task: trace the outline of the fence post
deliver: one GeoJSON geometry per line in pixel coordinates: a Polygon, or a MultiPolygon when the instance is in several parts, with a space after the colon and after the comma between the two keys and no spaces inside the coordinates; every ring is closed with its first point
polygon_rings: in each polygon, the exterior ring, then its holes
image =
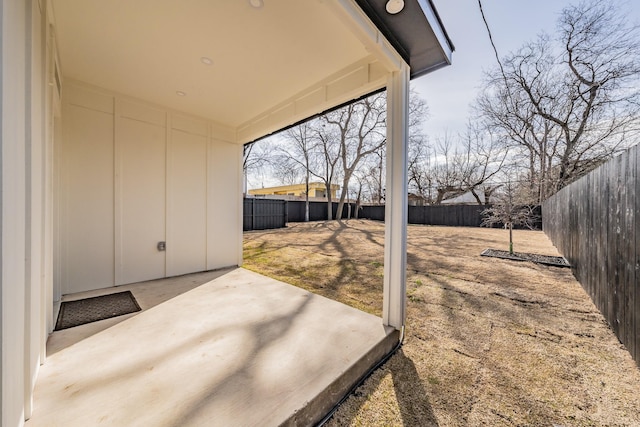
{"type": "Polygon", "coordinates": [[[287,200],[283,200],[284,208],[284,222],[283,227],[286,227],[286,225],[288,222],[288,209],[289,205],[287,200]]]}
{"type": "Polygon", "coordinates": [[[255,228],[255,199],[251,199],[251,229],[254,230],[255,228]]]}

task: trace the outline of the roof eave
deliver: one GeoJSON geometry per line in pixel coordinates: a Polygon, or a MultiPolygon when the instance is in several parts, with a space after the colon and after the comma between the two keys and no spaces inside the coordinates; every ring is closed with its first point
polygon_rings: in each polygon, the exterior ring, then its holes
{"type": "Polygon", "coordinates": [[[454,45],[449,37],[432,0],[405,0],[405,11],[392,16],[386,12],[385,7],[387,0],[355,0],[362,10],[376,26],[398,53],[410,66],[411,70],[410,75],[412,79],[426,74],[451,64],[454,45]],[[422,11],[422,18],[416,15],[422,11]]]}

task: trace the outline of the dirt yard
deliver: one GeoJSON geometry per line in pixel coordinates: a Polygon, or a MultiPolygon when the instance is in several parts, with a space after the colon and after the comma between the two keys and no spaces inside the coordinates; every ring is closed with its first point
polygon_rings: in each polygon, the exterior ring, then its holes
{"type": "MultiPolygon", "coordinates": [[[[478,256],[485,248],[508,249],[507,231],[493,229],[408,226],[408,315],[404,345],[383,367],[372,375],[340,408],[328,425],[337,426],[640,426],[640,371],[568,269],[478,256]]],[[[384,225],[379,222],[352,220],[347,222],[323,222],[289,225],[287,229],[245,233],[245,267],[377,315],[381,315],[383,264],[384,225]]],[[[542,232],[515,231],[514,251],[559,255],[542,232]]]]}

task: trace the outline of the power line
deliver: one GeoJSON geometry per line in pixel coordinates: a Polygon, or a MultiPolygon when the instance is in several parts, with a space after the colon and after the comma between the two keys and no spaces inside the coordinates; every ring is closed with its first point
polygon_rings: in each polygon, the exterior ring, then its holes
{"type": "MultiPolygon", "coordinates": [[[[507,80],[506,75],[495,44],[492,35],[488,22],[485,16],[481,0],[478,0],[478,3],[481,15],[487,31],[491,46],[492,46],[497,62],[501,71],[501,74],[506,84],[507,80]]],[[[508,84],[507,87],[508,89],[508,84]]]]}

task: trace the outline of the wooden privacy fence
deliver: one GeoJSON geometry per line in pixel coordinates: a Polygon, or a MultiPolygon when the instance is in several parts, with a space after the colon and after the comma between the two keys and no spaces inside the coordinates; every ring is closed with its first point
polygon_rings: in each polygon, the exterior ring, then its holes
{"type": "MultiPolygon", "coordinates": [[[[415,224],[453,226],[462,226],[479,227],[482,221],[482,212],[488,206],[476,205],[429,205],[427,206],[408,206],[408,224],[415,224]]],[[[385,206],[363,206],[361,216],[363,218],[385,221],[385,206]]]]}
{"type": "Polygon", "coordinates": [[[287,201],[283,200],[260,199],[246,198],[243,201],[243,231],[269,229],[286,227],[287,219],[287,201]]]}
{"type": "MultiPolygon", "coordinates": [[[[243,227],[244,231],[277,228],[285,227],[287,222],[303,222],[305,215],[305,202],[254,198],[245,198],[244,203],[244,218],[243,227]]],[[[444,205],[430,206],[408,206],[408,223],[413,224],[479,227],[483,219],[482,212],[488,206],[472,205],[444,205]]],[[[358,212],[358,218],[385,221],[385,205],[368,205],[361,206],[358,212]]],[[[320,221],[327,220],[327,202],[314,202],[309,202],[309,221],[320,221]]],[[[351,202],[349,212],[349,204],[344,206],[342,218],[354,218],[356,210],[355,204],[351,202]]],[[[338,203],[333,202],[332,217],[336,217],[338,203]]]]}
{"type": "MultiPolygon", "coordinates": [[[[434,225],[451,226],[480,227],[484,217],[482,212],[490,206],[486,205],[428,205],[424,206],[408,206],[408,224],[434,225]]],[[[360,214],[360,218],[384,221],[385,217],[385,206],[362,206],[360,214]]],[[[537,205],[534,209],[535,214],[541,215],[541,207],[537,205]]],[[[541,222],[534,225],[534,228],[541,230],[542,226],[541,222]]],[[[494,227],[502,227],[499,223],[494,227]]]]}
{"type": "Polygon", "coordinates": [[[635,146],[579,180],[563,189],[544,203],[543,229],[558,249],[571,264],[576,277],[611,326],[618,338],[627,348],[636,362],[640,367],[640,250],[640,197],[637,192],[640,187],[640,176],[638,172],[640,152],[639,146],[635,146]]]}
{"type": "MultiPolygon", "coordinates": [[[[304,222],[305,216],[305,201],[288,201],[288,222],[304,222]]],[[[323,221],[328,219],[327,212],[327,202],[321,202],[313,201],[309,203],[309,221],[323,221]]],[[[349,218],[349,206],[346,202],[343,211],[342,218],[349,218]]],[[[338,202],[332,202],[332,218],[336,217],[338,202]]],[[[350,203],[351,214],[351,218],[353,218],[355,214],[355,203],[350,203]]]]}
{"type": "MultiPolygon", "coordinates": [[[[286,227],[286,222],[304,222],[305,214],[305,201],[291,201],[271,199],[251,198],[245,198],[243,204],[243,231],[281,228],[286,227]]],[[[327,220],[327,202],[310,202],[309,213],[310,221],[320,221],[327,220]]],[[[349,205],[344,205],[342,218],[348,218],[349,212],[349,205]]],[[[336,218],[338,203],[332,203],[332,217],[336,218]]],[[[351,218],[355,213],[355,204],[351,203],[351,218]]]]}

